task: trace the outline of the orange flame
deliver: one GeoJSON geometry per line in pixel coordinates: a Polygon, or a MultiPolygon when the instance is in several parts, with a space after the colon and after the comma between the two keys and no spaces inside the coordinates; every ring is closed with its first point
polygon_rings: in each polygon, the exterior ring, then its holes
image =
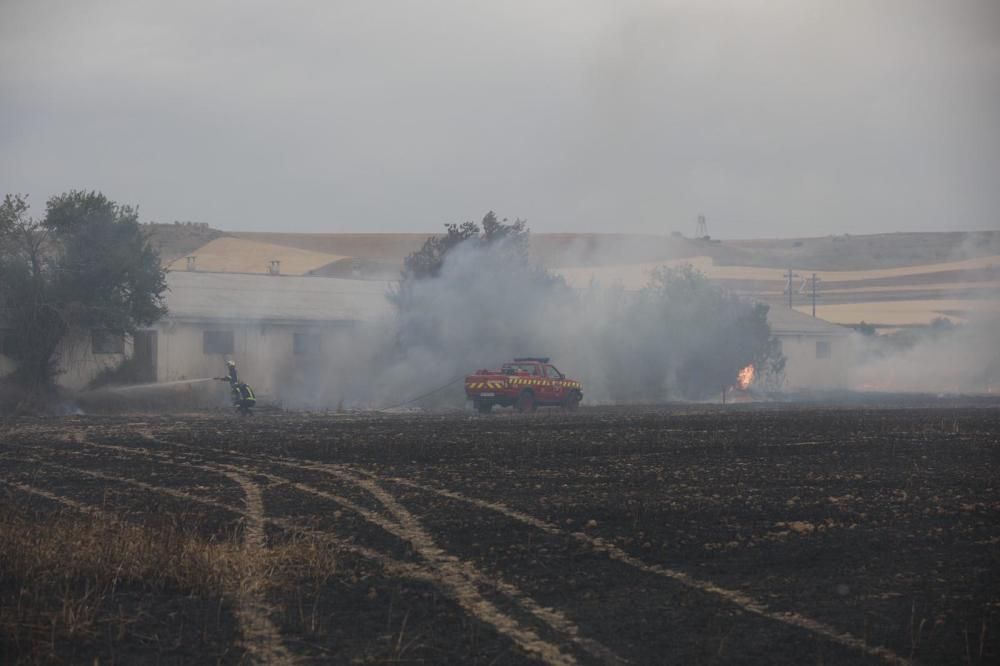
{"type": "Polygon", "coordinates": [[[751,364],[739,371],[737,385],[739,389],[746,390],[753,383],[755,376],[755,367],[751,364]]]}

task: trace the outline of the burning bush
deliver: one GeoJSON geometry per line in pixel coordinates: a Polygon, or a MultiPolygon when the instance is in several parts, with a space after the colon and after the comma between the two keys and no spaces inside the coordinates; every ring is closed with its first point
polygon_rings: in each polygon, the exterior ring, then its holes
{"type": "Polygon", "coordinates": [[[609,396],[614,401],[645,401],[667,397],[701,399],[714,395],[738,383],[740,373],[750,365],[771,376],[780,375],[785,367],[780,344],[772,335],[767,320],[768,306],[745,301],[712,284],[703,274],[690,266],[672,269],[664,268],[654,273],[650,282],[635,298],[618,307],[601,338],[601,356],[608,360],[607,373],[613,379],[609,396]]]}

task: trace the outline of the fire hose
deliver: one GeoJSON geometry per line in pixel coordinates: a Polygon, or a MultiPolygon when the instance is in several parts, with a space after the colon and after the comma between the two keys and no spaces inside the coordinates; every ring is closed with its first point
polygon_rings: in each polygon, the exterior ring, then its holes
{"type": "Polygon", "coordinates": [[[380,408],[375,411],[384,411],[394,409],[420,400],[440,392],[450,387],[459,382],[464,380],[465,375],[463,374],[450,381],[446,384],[438,387],[432,390],[402,402],[392,405],[380,408]]]}

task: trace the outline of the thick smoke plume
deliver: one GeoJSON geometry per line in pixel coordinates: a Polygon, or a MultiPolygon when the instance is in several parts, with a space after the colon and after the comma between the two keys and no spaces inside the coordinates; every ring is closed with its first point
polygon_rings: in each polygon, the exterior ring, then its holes
{"type": "Polygon", "coordinates": [[[906,334],[903,340],[894,341],[885,337],[856,339],[856,362],[852,370],[852,387],[862,390],[905,392],[963,394],[1000,393],[1000,315],[977,317],[964,324],[933,326],[919,333],[906,334]]]}
{"type": "Polygon", "coordinates": [[[648,288],[638,293],[595,285],[580,291],[530,263],[513,238],[488,244],[469,240],[450,249],[433,277],[405,279],[397,291],[389,295],[395,306],[392,315],[344,333],[316,382],[289,381],[282,384],[301,389],[282,396],[286,405],[313,407],[376,407],[392,405],[455,381],[453,385],[418,404],[460,405],[463,399],[461,377],[480,368],[495,368],[516,356],[548,356],[566,374],[584,382],[585,399],[591,403],[652,402],[675,398],[717,397],[723,389],[735,383],[737,372],[750,362],[780,374],[781,354],[766,325],[766,307],[744,302],[715,287],[694,270],[658,272],[648,288]]]}

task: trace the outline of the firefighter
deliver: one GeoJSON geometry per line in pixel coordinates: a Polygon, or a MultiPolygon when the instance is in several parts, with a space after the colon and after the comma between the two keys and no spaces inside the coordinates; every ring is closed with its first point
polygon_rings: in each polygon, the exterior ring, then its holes
{"type": "Polygon", "coordinates": [[[238,375],[235,362],[231,360],[226,361],[227,373],[225,376],[213,378],[220,381],[228,381],[234,389],[239,383],[238,375]]]}
{"type": "Polygon", "coordinates": [[[251,409],[255,406],[256,402],[255,396],[252,387],[245,383],[240,382],[234,386],[233,391],[234,406],[241,415],[247,416],[252,415],[251,409]]]}
{"type": "Polygon", "coordinates": [[[227,366],[227,377],[223,379],[228,379],[229,382],[234,385],[239,383],[237,370],[235,362],[232,360],[228,360],[226,364],[227,366]]]}
{"type": "Polygon", "coordinates": [[[236,365],[233,360],[226,361],[227,371],[226,376],[214,378],[218,380],[230,382],[231,394],[233,405],[241,415],[251,415],[251,408],[255,406],[256,402],[255,395],[252,388],[248,384],[239,381],[236,365]]]}

